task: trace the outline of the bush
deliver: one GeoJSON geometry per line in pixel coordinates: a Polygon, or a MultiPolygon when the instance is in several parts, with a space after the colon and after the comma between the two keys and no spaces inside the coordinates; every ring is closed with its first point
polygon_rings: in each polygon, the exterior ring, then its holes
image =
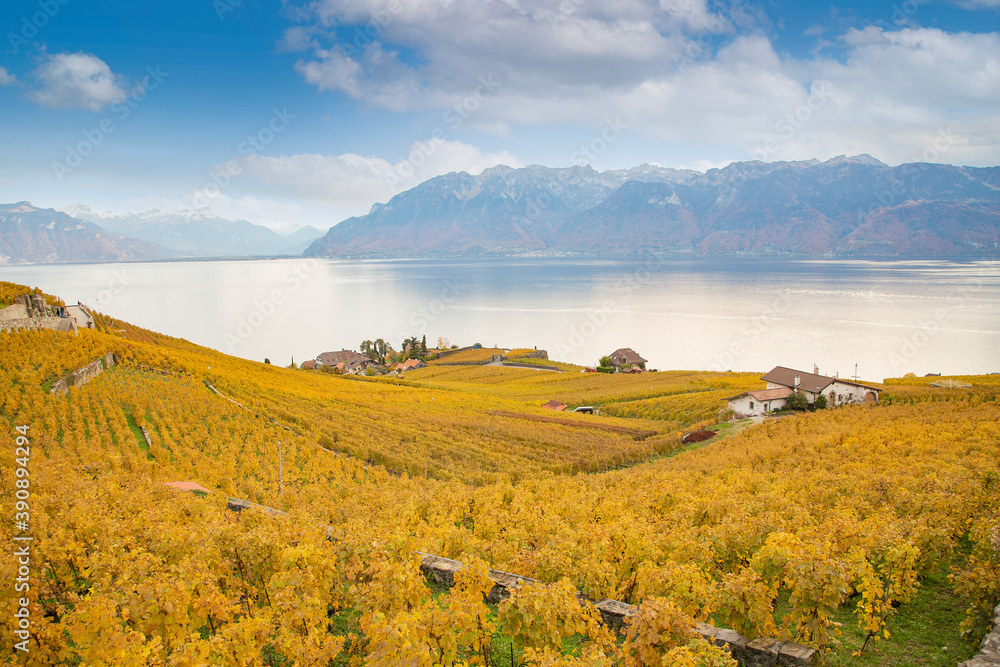
{"type": "Polygon", "coordinates": [[[798,391],[796,391],[787,398],[787,406],[790,410],[803,411],[809,409],[809,404],[808,400],[804,394],[798,391]]]}

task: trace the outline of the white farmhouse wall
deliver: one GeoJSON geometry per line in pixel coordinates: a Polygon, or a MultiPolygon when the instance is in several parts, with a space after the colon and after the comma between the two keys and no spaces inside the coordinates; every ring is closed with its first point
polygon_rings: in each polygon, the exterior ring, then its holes
{"type": "Polygon", "coordinates": [[[845,405],[863,403],[865,395],[869,390],[865,388],[842,382],[835,382],[826,388],[823,393],[827,397],[831,407],[845,405]],[[833,396],[831,399],[831,392],[833,396]]]}
{"type": "Polygon", "coordinates": [[[787,400],[783,398],[772,399],[762,402],[748,395],[732,399],[728,401],[729,407],[733,410],[735,415],[740,417],[759,416],[764,414],[769,411],[773,411],[779,409],[787,404],[787,400]]]}

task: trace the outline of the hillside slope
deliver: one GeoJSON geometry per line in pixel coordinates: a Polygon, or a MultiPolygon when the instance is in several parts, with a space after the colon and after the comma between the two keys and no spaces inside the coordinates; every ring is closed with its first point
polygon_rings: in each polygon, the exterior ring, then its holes
{"type": "MultiPolygon", "coordinates": [[[[32,650],[17,654],[22,664],[219,665],[336,664],[397,665],[424,655],[428,664],[540,665],[534,649],[568,667],[636,665],[644,651],[690,657],[708,649],[684,636],[622,645],[600,627],[592,604],[580,604],[575,592],[639,604],[648,623],[688,623],[692,617],[753,636],[783,637],[823,649],[836,665],[940,664],[943,640],[951,663],[971,655],[997,601],[1000,432],[1000,377],[968,377],[969,389],[935,389],[926,377],[891,381],[882,406],[816,411],[749,428],[704,448],[660,458],[652,444],[676,441],[674,417],[623,419],[544,412],[539,396],[645,402],[706,395],[712,406],[723,388],[745,385],[749,378],[725,374],[678,372],[625,376],[437,366],[408,373],[406,381],[353,378],[275,367],[239,359],[97,314],[97,329],[73,334],[42,330],[0,334],[0,388],[11,456],[0,458],[0,499],[22,514],[13,536],[31,538],[26,606],[10,596],[0,626],[13,637],[20,626],[14,610],[26,609],[32,650]],[[486,564],[546,582],[526,587],[495,608],[483,604],[486,564]],[[450,594],[431,587],[419,570],[419,551],[466,562],[450,594]],[[119,363],[63,395],[48,393],[51,381],[111,352],[119,363]],[[229,495],[284,512],[227,511],[229,495]],[[192,481],[208,490],[201,496],[164,485],[192,481]],[[575,465],[589,460],[595,473],[579,473],[575,465]],[[940,602],[932,618],[925,615],[929,598],[940,602]],[[649,446],[645,463],[628,460],[649,446]],[[963,617],[973,639],[958,636],[963,617]],[[884,639],[867,644],[873,629],[884,639]]],[[[3,557],[0,575],[16,580],[20,561],[3,557]]]]}

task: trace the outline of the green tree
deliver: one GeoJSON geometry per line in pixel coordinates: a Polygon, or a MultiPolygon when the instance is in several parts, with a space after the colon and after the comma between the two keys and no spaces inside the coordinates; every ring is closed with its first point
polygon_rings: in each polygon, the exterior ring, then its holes
{"type": "Polygon", "coordinates": [[[379,357],[380,362],[384,363],[386,356],[390,349],[389,345],[383,338],[379,338],[374,341],[375,352],[376,351],[379,357]]]}
{"type": "Polygon", "coordinates": [[[807,397],[801,392],[795,391],[787,398],[787,405],[789,409],[798,411],[807,410],[809,407],[809,403],[807,397]]]}
{"type": "Polygon", "coordinates": [[[598,362],[598,367],[611,367],[613,364],[610,356],[605,355],[600,358],[598,362]]]}
{"type": "Polygon", "coordinates": [[[823,394],[819,394],[816,398],[813,404],[813,409],[819,410],[820,409],[824,409],[828,407],[828,399],[823,394]]]}

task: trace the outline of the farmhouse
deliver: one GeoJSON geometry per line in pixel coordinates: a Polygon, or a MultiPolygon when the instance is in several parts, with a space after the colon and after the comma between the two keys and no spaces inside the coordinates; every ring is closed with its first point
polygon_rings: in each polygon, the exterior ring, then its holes
{"type": "Polygon", "coordinates": [[[626,364],[645,370],[645,364],[648,361],[642,357],[630,348],[621,348],[609,355],[613,366],[620,371],[621,367],[626,364]]]}
{"type": "Polygon", "coordinates": [[[809,404],[814,403],[820,395],[825,397],[830,407],[854,404],[877,404],[879,392],[876,388],[839,378],[820,375],[816,366],[813,373],[778,366],[760,378],[767,383],[766,389],[747,392],[726,399],[734,413],[739,416],[755,416],[781,408],[787,404],[787,398],[794,392],[798,392],[805,396],[809,404]]]}

